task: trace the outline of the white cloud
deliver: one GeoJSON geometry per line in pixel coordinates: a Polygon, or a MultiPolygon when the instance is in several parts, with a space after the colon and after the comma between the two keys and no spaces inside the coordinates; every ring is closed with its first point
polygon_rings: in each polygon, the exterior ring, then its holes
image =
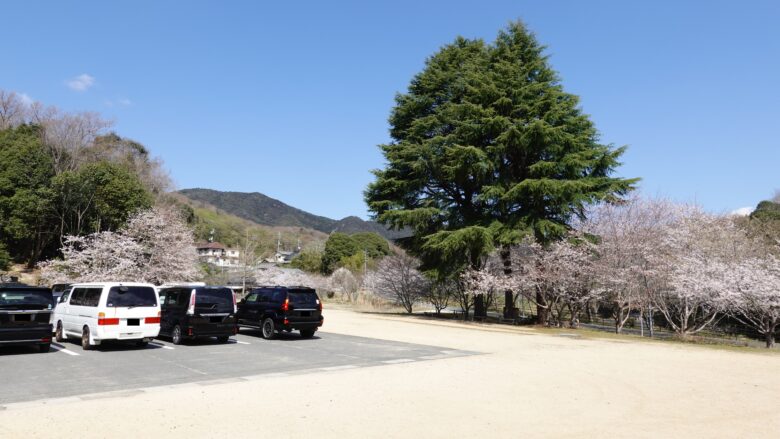
{"type": "Polygon", "coordinates": [[[34,102],[34,101],[30,96],[25,93],[19,93],[18,96],[24,106],[30,107],[34,102]]]}
{"type": "Polygon", "coordinates": [[[124,106],[128,106],[132,105],[132,101],[126,98],[121,98],[116,102],[120,105],[124,106]]]}
{"type": "Polygon", "coordinates": [[[73,90],[81,92],[85,91],[91,87],[94,84],[95,78],[85,73],[80,75],[79,75],[72,79],[65,81],[66,85],[73,90]]]}
{"type": "Polygon", "coordinates": [[[731,215],[738,216],[747,216],[751,214],[755,208],[751,207],[743,207],[738,209],[737,209],[730,212],[731,215]]]}

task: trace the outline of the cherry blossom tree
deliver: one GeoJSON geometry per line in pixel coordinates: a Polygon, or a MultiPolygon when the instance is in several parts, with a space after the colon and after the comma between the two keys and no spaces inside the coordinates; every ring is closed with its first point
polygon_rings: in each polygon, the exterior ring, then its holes
{"type": "Polygon", "coordinates": [[[375,281],[375,291],[381,296],[387,297],[402,305],[407,313],[412,313],[414,304],[420,300],[429,288],[429,282],[418,269],[420,262],[415,258],[402,253],[385,257],[380,262],[374,275],[375,281]]]}
{"type": "Polygon", "coordinates": [[[193,281],[199,277],[198,262],[192,229],[185,222],[180,211],[172,206],[157,206],[149,210],[142,211],[131,217],[122,232],[126,236],[132,239],[142,247],[138,263],[142,270],[142,277],[145,281],[160,285],[164,283],[193,281]]]}
{"type": "Polygon", "coordinates": [[[726,311],[734,293],[734,284],[731,280],[733,263],[746,255],[750,251],[746,234],[736,227],[732,218],[708,214],[698,209],[692,209],[666,226],[664,237],[667,253],[666,261],[669,275],[668,286],[654,296],[654,303],[672,329],[679,335],[683,337],[698,333],[713,324],[726,311]]]}
{"type": "Polygon", "coordinates": [[[113,280],[144,282],[158,284],[197,280],[200,274],[197,268],[197,259],[192,232],[174,208],[168,207],[158,207],[145,211],[141,211],[129,219],[125,227],[117,232],[102,232],[84,236],[65,236],[65,244],[62,248],[63,258],[48,261],[41,264],[42,280],[48,283],[102,281],[113,280]]]}
{"type": "Polygon", "coordinates": [[[433,306],[437,315],[442,314],[440,312],[448,306],[453,293],[457,288],[457,282],[445,279],[446,280],[438,280],[430,282],[428,288],[425,293],[425,297],[429,303],[433,306]]]}
{"type": "Polygon", "coordinates": [[[755,330],[765,338],[767,348],[773,348],[775,344],[775,339],[780,323],[780,259],[772,255],[768,255],[763,258],[747,258],[739,263],[731,270],[732,278],[736,285],[736,294],[731,303],[732,310],[731,315],[739,321],[755,330]]]}
{"type": "Polygon", "coordinates": [[[41,271],[41,281],[46,284],[100,281],[110,280],[123,281],[138,281],[142,279],[141,267],[139,263],[139,258],[142,252],[142,246],[130,237],[119,233],[107,231],[84,236],[77,236],[69,235],[65,237],[65,243],[62,248],[63,258],[51,260],[39,264],[41,271]]]}
{"type": "Polygon", "coordinates": [[[601,301],[611,309],[616,333],[620,333],[634,310],[642,312],[649,307],[652,297],[665,287],[665,278],[668,265],[668,253],[664,238],[668,224],[681,214],[682,207],[661,199],[645,199],[634,197],[617,204],[602,204],[593,209],[588,216],[588,220],[578,226],[583,233],[595,236],[598,242],[595,250],[597,257],[593,266],[593,275],[600,291],[601,301]]]}
{"type": "Polygon", "coordinates": [[[303,286],[317,289],[319,290],[325,288],[325,284],[320,277],[305,272],[299,269],[291,268],[284,268],[276,266],[261,265],[254,271],[256,284],[260,285],[273,286],[279,285],[282,286],[303,286]]]}
{"type": "Polygon", "coordinates": [[[330,287],[335,291],[341,292],[348,300],[353,302],[356,301],[360,286],[360,282],[358,280],[348,269],[341,267],[333,272],[330,277],[329,280],[330,287]]]}

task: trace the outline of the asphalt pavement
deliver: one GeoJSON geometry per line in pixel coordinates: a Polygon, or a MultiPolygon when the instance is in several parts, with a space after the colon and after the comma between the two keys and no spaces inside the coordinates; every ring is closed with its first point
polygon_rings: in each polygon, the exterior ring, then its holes
{"type": "Polygon", "coordinates": [[[318,331],[313,339],[303,339],[296,333],[282,334],[273,340],[261,339],[258,331],[243,329],[226,344],[219,344],[213,339],[198,340],[184,345],[174,345],[167,339],[155,340],[144,348],[118,343],[105,343],[94,350],[84,352],[76,339],[61,343],[53,343],[50,353],[37,353],[37,347],[0,347],[0,405],[45,399],[58,398],[190,383],[205,383],[228,379],[238,380],[261,376],[279,376],[365,367],[371,367],[418,361],[428,361],[472,354],[474,353],[437,347],[336,334],[318,331]]]}

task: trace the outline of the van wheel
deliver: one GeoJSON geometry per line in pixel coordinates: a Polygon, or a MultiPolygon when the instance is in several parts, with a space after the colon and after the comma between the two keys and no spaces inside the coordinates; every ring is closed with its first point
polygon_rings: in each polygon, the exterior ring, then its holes
{"type": "Polygon", "coordinates": [[[228,336],[219,336],[221,337],[217,337],[218,344],[219,343],[223,343],[223,344],[228,342],[229,338],[228,336]]]}
{"type": "Polygon", "coordinates": [[[300,330],[300,334],[302,338],[312,338],[315,332],[315,330],[311,329],[308,329],[304,330],[300,330]]]}
{"type": "Polygon", "coordinates": [[[181,327],[177,324],[173,329],[171,337],[173,344],[178,345],[182,344],[182,336],[181,327]]]}
{"type": "Polygon", "coordinates": [[[89,341],[90,337],[90,333],[89,328],[88,326],[84,326],[82,333],[81,341],[82,349],[85,350],[91,350],[92,348],[89,341]]]}
{"type": "Polygon", "coordinates": [[[273,339],[275,335],[275,325],[272,318],[266,318],[263,322],[261,334],[263,338],[268,339],[273,339]]]}
{"type": "Polygon", "coordinates": [[[50,348],[50,343],[46,343],[48,344],[43,344],[39,345],[40,354],[41,353],[45,353],[49,352],[50,348]]]}
{"type": "Polygon", "coordinates": [[[58,342],[64,342],[65,340],[62,323],[62,321],[58,321],[57,324],[55,332],[55,340],[58,342]]]}

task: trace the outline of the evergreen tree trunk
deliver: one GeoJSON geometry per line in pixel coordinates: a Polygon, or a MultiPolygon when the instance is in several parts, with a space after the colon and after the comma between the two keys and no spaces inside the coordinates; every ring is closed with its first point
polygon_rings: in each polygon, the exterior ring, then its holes
{"type": "Polygon", "coordinates": [[[504,319],[513,319],[517,318],[517,310],[514,306],[514,293],[510,290],[505,290],[505,296],[504,319]]]}
{"type": "Polygon", "coordinates": [[[474,305],[474,315],[475,319],[480,318],[486,318],[486,309],[484,297],[484,294],[479,294],[475,296],[474,305]]]}

